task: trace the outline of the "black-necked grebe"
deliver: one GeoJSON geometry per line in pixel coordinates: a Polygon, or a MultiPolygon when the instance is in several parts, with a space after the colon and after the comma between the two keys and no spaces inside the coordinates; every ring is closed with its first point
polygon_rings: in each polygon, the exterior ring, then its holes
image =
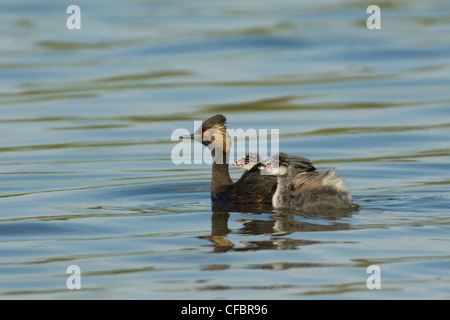
{"type": "Polygon", "coordinates": [[[291,161],[290,157],[283,153],[280,153],[268,159],[264,160],[260,169],[267,173],[277,177],[277,186],[272,201],[272,205],[277,208],[297,208],[303,210],[340,209],[350,209],[355,208],[347,188],[342,178],[334,171],[328,171],[324,173],[316,171],[310,171],[298,173],[295,170],[295,162],[291,161]]]}
{"type": "Polygon", "coordinates": [[[238,166],[246,170],[249,170],[259,163],[261,163],[262,159],[257,153],[251,153],[244,156],[232,164],[238,166]]]}
{"type": "MultiPolygon", "coordinates": [[[[295,174],[304,172],[308,172],[315,171],[316,169],[310,159],[298,156],[286,155],[289,159],[292,166],[295,174]]],[[[246,170],[250,170],[252,168],[256,165],[261,163],[263,160],[258,153],[251,153],[244,156],[232,164],[242,168],[246,170]]]]}
{"type": "Polygon", "coordinates": [[[194,140],[201,143],[210,149],[213,158],[212,169],[211,192],[211,201],[216,202],[247,203],[256,203],[271,204],[276,187],[277,178],[273,176],[261,174],[259,168],[261,164],[254,166],[249,170],[246,170],[239,180],[234,183],[229,174],[228,161],[230,146],[230,141],[225,124],[226,119],[223,115],[219,114],[205,120],[200,128],[198,128],[194,134],[180,137],[194,140]]]}

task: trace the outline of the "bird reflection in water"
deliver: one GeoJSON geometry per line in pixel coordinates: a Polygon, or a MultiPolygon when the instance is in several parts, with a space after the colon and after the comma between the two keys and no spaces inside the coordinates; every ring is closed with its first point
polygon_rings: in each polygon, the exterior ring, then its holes
{"type": "Polygon", "coordinates": [[[315,244],[321,242],[308,240],[292,238],[286,237],[297,232],[307,232],[330,231],[346,230],[350,228],[350,224],[340,221],[343,218],[351,217],[354,210],[347,210],[347,209],[317,212],[313,213],[289,210],[277,210],[275,215],[272,215],[270,220],[260,219],[256,219],[266,214],[272,214],[274,209],[269,205],[230,204],[216,203],[212,203],[211,235],[201,238],[208,239],[212,244],[214,253],[221,253],[229,251],[282,250],[291,250],[296,249],[300,246],[315,244]],[[241,229],[229,230],[228,221],[230,217],[230,212],[240,212],[246,214],[252,218],[235,220],[243,224],[241,229]],[[268,240],[240,241],[244,246],[238,245],[231,240],[230,233],[237,235],[248,236],[267,235],[268,240]]]}

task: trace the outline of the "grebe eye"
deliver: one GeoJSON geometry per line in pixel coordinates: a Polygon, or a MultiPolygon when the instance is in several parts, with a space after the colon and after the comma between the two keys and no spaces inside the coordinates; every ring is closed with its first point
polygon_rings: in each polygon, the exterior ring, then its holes
{"type": "Polygon", "coordinates": [[[206,131],[202,134],[205,136],[209,136],[210,134],[210,132],[208,131],[206,131]]]}

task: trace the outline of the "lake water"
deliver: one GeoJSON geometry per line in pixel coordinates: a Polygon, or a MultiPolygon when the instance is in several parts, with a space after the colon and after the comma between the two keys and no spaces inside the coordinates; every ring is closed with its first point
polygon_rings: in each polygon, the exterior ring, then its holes
{"type": "MultiPolygon", "coordinates": [[[[181,1],[75,1],[81,9],[81,30],[67,30],[67,3],[4,0],[0,12],[0,299],[450,299],[450,4],[449,0],[380,2],[323,0],[319,1],[181,1]],[[347,214],[316,215],[256,208],[233,209],[212,207],[209,192],[211,169],[209,164],[173,164],[170,153],[178,141],[171,141],[172,132],[180,127],[192,131],[195,123],[218,113],[226,115],[229,128],[279,129],[281,151],[312,159],[318,168],[335,168],[344,177],[360,210],[347,214]],[[368,5],[381,5],[381,30],[371,30],[366,27],[368,5]],[[66,288],[68,266],[77,265],[81,272],[81,290],[66,288]],[[369,290],[367,266],[378,265],[382,289],[369,290]]],[[[237,180],[243,171],[230,167],[232,177],[237,180]]]]}

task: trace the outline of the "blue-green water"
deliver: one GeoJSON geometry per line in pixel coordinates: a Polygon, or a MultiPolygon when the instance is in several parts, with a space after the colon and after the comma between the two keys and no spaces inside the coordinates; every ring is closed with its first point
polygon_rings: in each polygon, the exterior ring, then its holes
{"type": "MultiPolygon", "coordinates": [[[[81,30],[67,30],[68,4],[51,1],[2,1],[0,18],[0,299],[119,299],[450,299],[450,4],[447,0],[382,2],[380,31],[366,29],[368,1],[177,1],[112,1],[104,3],[83,0],[76,3],[81,9],[81,30]],[[171,141],[171,134],[178,127],[193,131],[193,120],[202,120],[217,113],[225,114],[230,128],[280,129],[280,150],[312,159],[318,168],[336,168],[345,179],[360,210],[347,215],[318,216],[271,210],[212,208],[209,194],[210,166],[206,164],[176,165],[171,162],[171,150],[178,142],[171,141]],[[81,290],[69,290],[66,285],[68,265],[81,267],[81,290]],[[368,290],[368,265],[379,265],[381,272],[381,289],[368,290]]],[[[238,179],[242,171],[231,167],[232,178],[238,179]]]]}

